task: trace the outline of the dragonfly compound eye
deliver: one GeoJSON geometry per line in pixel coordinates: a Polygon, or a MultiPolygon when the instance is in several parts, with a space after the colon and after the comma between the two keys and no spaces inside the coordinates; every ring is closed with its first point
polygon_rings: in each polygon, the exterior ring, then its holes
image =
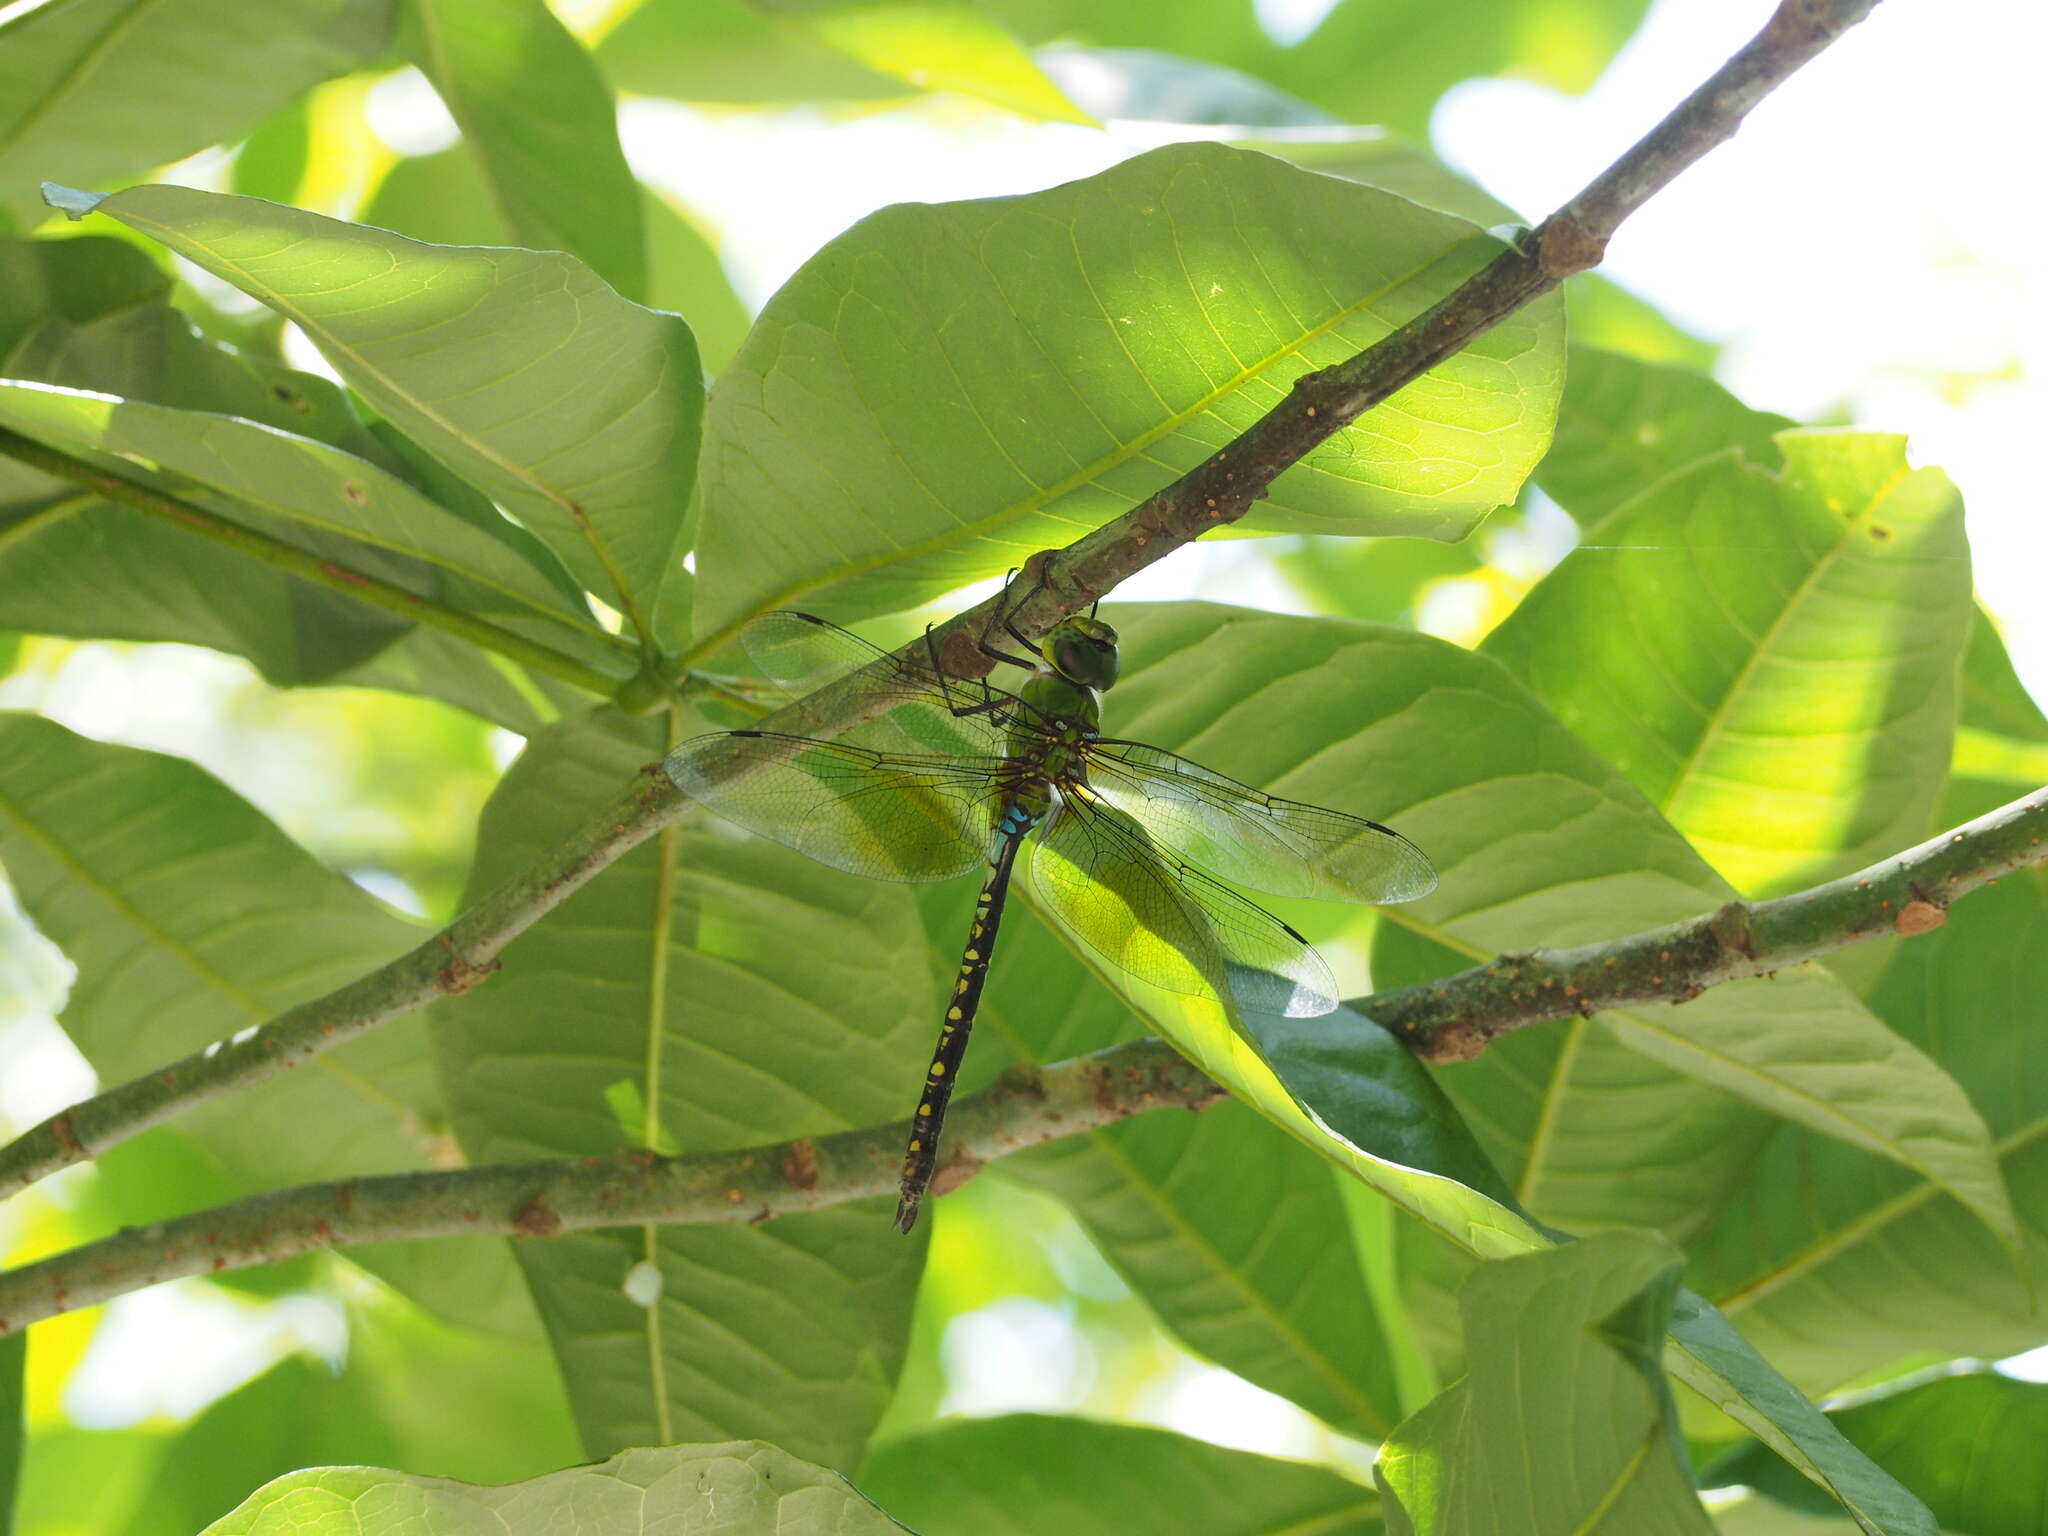
{"type": "Polygon", "coordinates": [[[1099,691],[1108,690],[1117,680],[1119,660],[1116,630],[1104,622],[1075,614],[1065,619],[1050,632],[1043,643],[1043,654],[1056,672],[1068,681],[1099,691]]]}

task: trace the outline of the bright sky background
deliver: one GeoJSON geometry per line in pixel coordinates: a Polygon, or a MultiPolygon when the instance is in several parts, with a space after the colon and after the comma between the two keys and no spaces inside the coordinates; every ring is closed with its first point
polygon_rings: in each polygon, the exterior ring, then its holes
{"type": "MultiPolygon", "coordinates": [[[[1738,138],[1657,197],[1614,241],[1605,270],[1705,337],[1727,344],[1721,378],[1756,407],[1910,434],[1914,463],[1944,467],[1964,490],[1979,582],[2037,695],[2048,697],[2048,607],[2036,597],[2047,555],[2035,453],[2048,422],[2048,255],[2037,194],[2048,125],[2036,76],[2048,49],[2048,7],[2039,0],[1890,0],[1867,22],[1758,110],[1738,138]]],[[[820,244],[879,205],[1028,191],[1095,172],[1161,140],[1157,128],[1031,126],[959,103],[932,102],[831,127],[815,113],[716,115],[656,102],[628,104],[627,143],[643,176],[667,187],[720,231],[734,283],[756,305],[820,244]]],[[[1444,100],[1432,128],[1436,146],[1453,164],[1532,217],[1547,212],[1639,135],[1762,21],[1767,0],[1659,0],[1641,34],[1584,99],[1504,80],[1469,83],[1444,100]]],[[[223,1304],[197,1303],[179,1327],[166,1327],[161,1292],[119,1303],[93,1353],[122,1349],[120,1370],[88,1368],[75,1385],[74,1412],[99,1423],[189,1407],[298,1341],[333,1352],[325,1318],[265,1313],[238,1322],[223,1304]],[[140,1335],[155,1341],[153,1365],[127,1347],[140,1335]]],[[[1018,1298],[957,1320],[951,1405],[980,1412],[1069,1406],[1087,1389],[1087,1342],[1055,1308],[1018,1298]]],[[[202,666],[168,683],[143,659],[118,678],[80,679],[39,701],[56,717],[93,735],[187,752],[173,737],[204,710],[185,693],[227,688],[202,666]]],[[[1190,1363],[1161,1379],[1145,1415],[1191,1432],[1264,1450],[1307,1452],[1317,1441],[1298,1411],[1229,1375],[1190,1363]]],[[[75,1054],[9,1023],[0,1007],[0,1112],[25,1125],[86,1090],[75,1054]]],[[[379,95],[377,125],[411,152],[436,147],[438,103],[400,81],[379,95]]],[[[1121,595],[1165,598],[1201,590],[1235,557],[1221,548],[1184,551],[1121,595]]],[[[1298,36],[1320,15],[1324,0],[1271,0],[1262,8],[1276,34],[1298,36]]],[[[0,993],[21,957],[0,956],[0,993]]]]}

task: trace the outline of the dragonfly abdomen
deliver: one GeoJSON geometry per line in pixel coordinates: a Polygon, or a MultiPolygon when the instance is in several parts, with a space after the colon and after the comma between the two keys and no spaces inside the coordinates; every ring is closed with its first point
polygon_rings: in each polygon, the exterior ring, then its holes
{"type": "Polygon", "coordinates": [[[978,897],[969,935],[916,1114],[902,1172],[900,1201],[894,1224],[906,1234],[914,1227],[920,1205],[936,1169],[943,1120],[967,1046],[994,950],[1014,863],[1024,836],[1040,818],[1027,807],[1013,800],[1003,811],[1002,836],[989,877],[978,897]]]}

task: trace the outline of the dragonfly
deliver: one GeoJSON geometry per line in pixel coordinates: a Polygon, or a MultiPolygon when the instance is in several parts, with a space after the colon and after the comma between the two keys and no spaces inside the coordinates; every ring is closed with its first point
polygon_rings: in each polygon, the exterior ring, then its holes
{"type": "Polygon", "coordinates": [[[986,871],[905,1150],[895,1227],[909,1234],[937,1169],[942,1126],[984,990],[1012,881],[1029,842],[1028,879],[1043,911],[1113,968],[1177,995],[1227,997],[1251,1011],[1301,1017],[1333,1011],[1337,987],[1325,962],[1297,931],[1214,876],[1275,895],[1371,903],[1407,902],[1430,893],[1437,877],[1425,853],[1392,829],[1355,815],[1262,792],[1158,747],[1100,734],[1101,696],[1119,676],[1118,634],[1093,612],[1066,616],[1035,645],[998,613],[979,648],[1029,673],[1017,692],[947,674],[927,633],[925,660],[889,652],[810,614],[776,610],[753,619],[740,636],[750,659],[774,680],[805,691],[849,678],[869,722],[832,739],[749,730],[714,733],[683,742],[664,762],[676,786],[723,819],[840,869],[872,878],[924,882],[986,871]],[[998,623],[1028,655],[991,643],[998,623]]]}

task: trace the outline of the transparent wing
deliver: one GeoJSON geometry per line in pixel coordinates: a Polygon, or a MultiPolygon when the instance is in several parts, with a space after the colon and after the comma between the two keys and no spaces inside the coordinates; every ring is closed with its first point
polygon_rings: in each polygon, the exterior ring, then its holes
{"type": "Polygon", "coordinates": [[[787,685],[795,698],[867,668],[857,687],[861,698],[882,702],[891,712],[881,721],[859,727],[842,738],[888,752],[999,755],[1004,751],[1005,722],[1024,707],[1016,697],[981,680],[942,679],[931,667],[899,658],[822,619],[788,609],[760,614],[742,630],[741,641],[751,660],[769,677],[787,685]],[[980,707],[978,715],[955,715],[955,708],[980,707]]]}
{"type": "Polygon", "coordinates": [[[1076,786],[1033,851],[1031,879],[1057,918],[1112,964],[1145,981],[1185,995],[1233,995],[1247,1009],[1298,1017],[1328,1013],[1338,1004],[1334,981],[1320,955],[1286,924],[1158,846],[1130,818],[1076,786]]]}
{"type": "Polygon", "coordinates": [[[864,876],[905,881],[939,880],[979,866],[987,855],[1001,798],[998,758],[890,755],[848,743],[761,732],[728,732],[696,737],[681,744],[664,763],[677,787],[722,817],[834,867],[864,876]]]}
{"type": "Polygon", "coordinates": [[[1428,894],[1436,886],[1436,873],[1423,851],[1391,829],[1335,810],[1267,794],[1172,753],[1139,743],[1104,739],[1088,749],[1089,785],[1101,798],[1128,815],[1157,842],[1228,879],[1276,895],[1376,903],[1406,902],[1428,894]]]}

